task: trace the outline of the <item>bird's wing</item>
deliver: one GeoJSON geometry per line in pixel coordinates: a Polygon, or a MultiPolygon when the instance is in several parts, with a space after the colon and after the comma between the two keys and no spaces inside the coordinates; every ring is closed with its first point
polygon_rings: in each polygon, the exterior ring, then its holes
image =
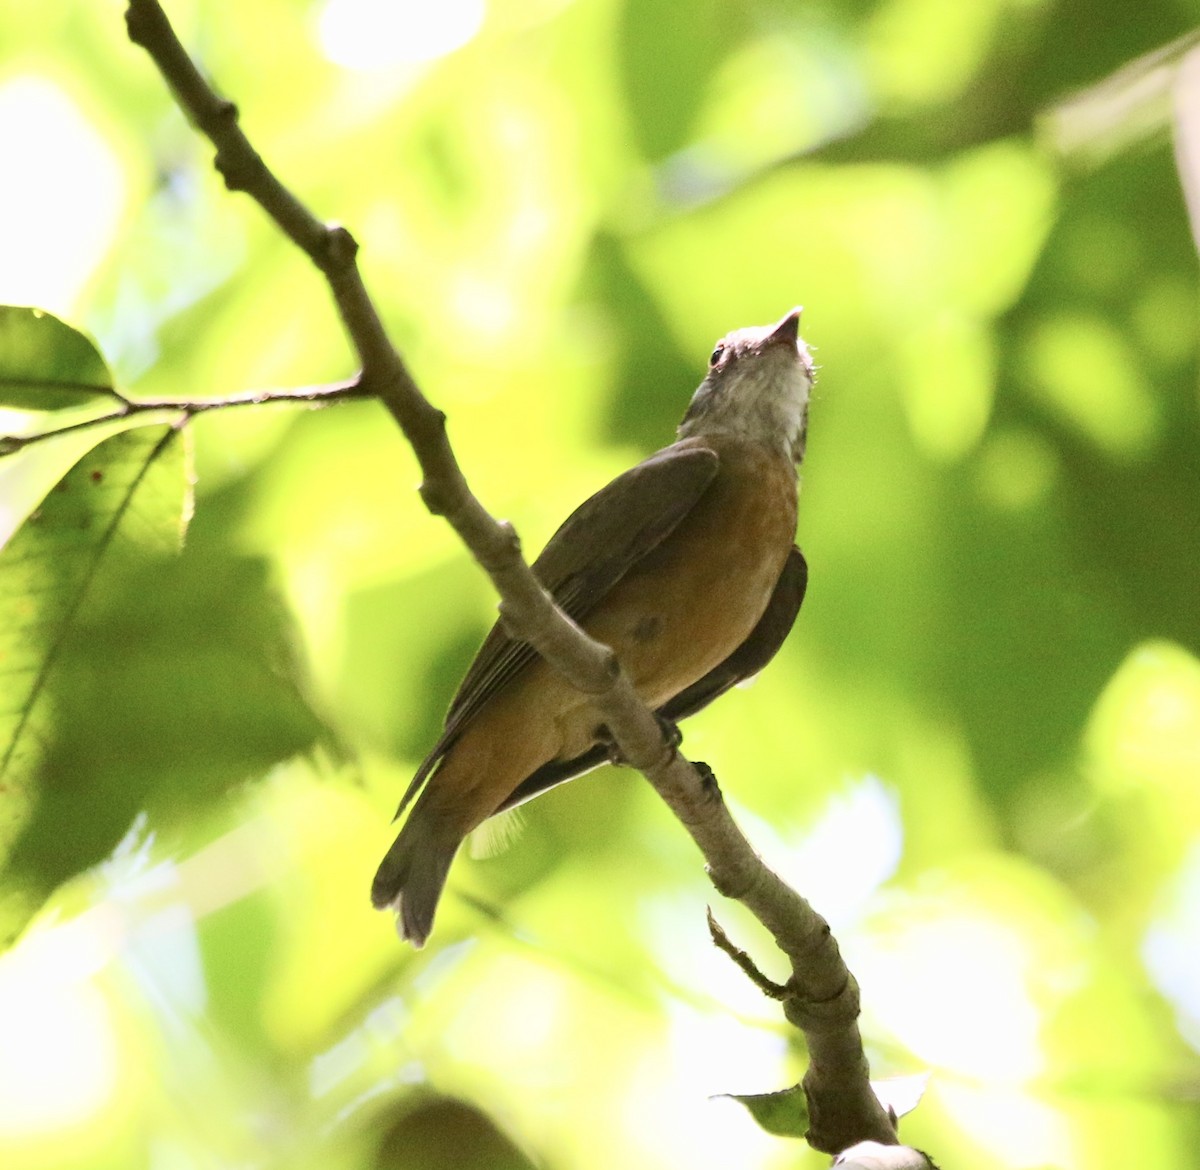
{"type": "MultiPolygon", "coordinates": [[[[776,654],[796,620],[807,587],[807,564],[799,549],[793,547],[764,613],[746,640],[721,663],[699,680],[669,700],[658,709],[658,713],[674,722],[696,713],[733,686],[759,673],[776,654]]],[[[609,752],[605,745],[597,745],[569,760],[551,761],[532,773],[496,811],[502,811],[523,803],[551,787],[583,774],[606,762],[609,752]]]]}
{"type": "MultiPolygon", "coordinates": [[[[714,451],[693,439],[664,449],[622,474],[578,507],[556,532],[531,567],[538,578],[572,620],[582,622],[634,564],[661,542],[694,507],[717,473],[719,458],[714,451]]],[[[530,644],[510,638],[498,622],[487,636],[451,704],[443,733],[419,768],[397,811],[399,815],[467,724],[498,691],[537,656],[530,644]]]]}

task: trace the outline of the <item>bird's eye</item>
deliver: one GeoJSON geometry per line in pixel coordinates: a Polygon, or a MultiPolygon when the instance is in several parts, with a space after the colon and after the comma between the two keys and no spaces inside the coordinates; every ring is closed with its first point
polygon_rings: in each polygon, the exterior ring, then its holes
{"type": "Polygon", "coordinates": [[[724,343],[718,343],[714,349],[710,357],[710,367],[714,366],[718,363],[726,348],[724,343]]]}

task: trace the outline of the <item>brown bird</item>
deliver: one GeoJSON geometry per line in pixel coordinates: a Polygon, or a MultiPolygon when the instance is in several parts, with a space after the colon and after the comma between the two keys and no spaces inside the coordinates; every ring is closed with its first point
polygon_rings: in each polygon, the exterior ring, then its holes
{"type": "MultiPolygon", "coordinates": [[[[793,624],[806,590],[807,568],[795,540],[799,464],[803,457],[814,366],[799,333],[798,307],[773,325],[736,330],[715,345],[708,371],[679,426],[677,441],[624,473],[574,510],[531,567],[561,607],[593,637],[613,648],[641,698],[667,722],[685,718],[768,664],[793,624]]],[[[443,733],[419,768],[396,815],[421,793],[374,879],[371,898],[376,908],[395,907],[400,933],[418,947],[426,941],[451,862],[465,836],[489,817],[593,768],[609,757],[606,734],[588,700],[553,671],[528,644],[510,639],[498,622],[484,642],[450,706],[443,733]]]]}

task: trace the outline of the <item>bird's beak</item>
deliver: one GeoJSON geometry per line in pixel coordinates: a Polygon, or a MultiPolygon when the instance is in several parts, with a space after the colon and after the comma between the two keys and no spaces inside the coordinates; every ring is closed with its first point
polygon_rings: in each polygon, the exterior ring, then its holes
{"type": "Polygon", "coordinates": [[[767,344],[784,344],[794,348],[797,342],[802,307],[797,306],[781,319],[767,338],[767,344]]]}

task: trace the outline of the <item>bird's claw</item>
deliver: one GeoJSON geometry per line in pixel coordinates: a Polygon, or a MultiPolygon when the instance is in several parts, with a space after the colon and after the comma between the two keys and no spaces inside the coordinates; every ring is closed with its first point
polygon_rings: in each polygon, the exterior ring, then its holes
{"type": "Polygon", "coordinates": [[[706,793],[717,797],[721,795],[720,785],[713,769],[705,761],[693,760],[692,766],[700,776],[702,787],[706,793]]]}
{"type": "Polygon", "coordinates": [[[608,763],[614,766],[625,766],[625,761],[608,726],[602,724],[596,727],[594,734],[597,741],[605,750],[608,763]]]}
{"type": "Polygon", "coordinates": [[[682,733],[677,723],[660,713],[656,712],[655,717],[663,736],[671,751],[672,756],[681,744],[683,739],[682,733]]]}
{"type": "MultiPolygon", "coordinates": [[[[596,739],[606,750],[608,762],[614,766],[625,767],[629,766],[607,725],[600,725],[596,730],[596,739]]],[[[661,714],[656,712],[655,717],[656,721],[673,757],[683,738],[681,730],[676,722],[661,714]]]]}

